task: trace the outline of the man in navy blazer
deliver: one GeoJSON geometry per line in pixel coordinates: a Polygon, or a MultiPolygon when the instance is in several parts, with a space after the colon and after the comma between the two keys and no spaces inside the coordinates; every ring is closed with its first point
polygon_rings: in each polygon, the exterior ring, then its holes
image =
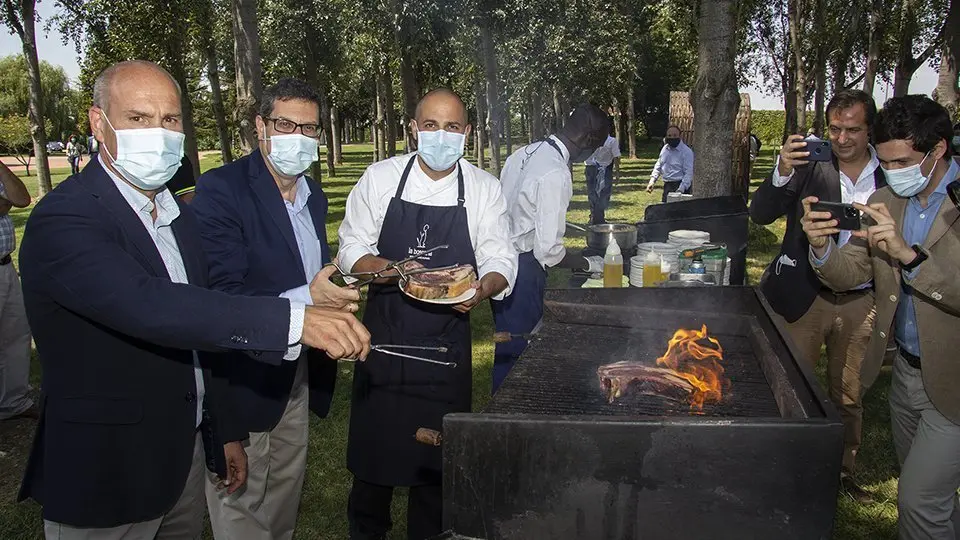
{"type": "Polygon", "coordinates": [[[332,356],[367,354],[369,335],[354,317],[297,304],[289,299],[231,295],[208,289],[208,268],[199,238],[199,227],[191,212],[164,187],[184,154],[179,89],[171,76],[152,62],[128,61],[107,68],[96,80],[89,121],[102,150],[97,158],[42,199],[31,214],[21,243],[20,262],[26,310],[43,368],[41,416],[19,496],[42,503],[46,537],[68,540],[87,538],[198,538],[203,529],[203,466],[212,469],[235,490],[244,482],[247,461],[240,441],[246,436],[230,415],[224,380],[211,376],[210,368],[231,358],[197,352],[239,350],[275,370],[303,345],[325,349],[332,356]]]}
{"type": "MultiPolygon", "coordinates": [[[[317,158],[320,132],[320,101],[317,92],[301,80],[285,78],[265,90],[256,122],[260,143],[258,151],[201,176],[191,206],[199,219],[203,245],[210,263],[210,287],[229,293],[288,298],[305,304],[352,312],[357,310],[358,290],[338,287],[329,280],[335,267],[322,268],[330,261],[326,235],[327,200],[317,182],[303,174],[317,158]]],[[[306,465],[309,410],[324,418],[328,412],[336,377],[336,363],[319,350],[304,348],[299,360],[274,369],[235,353],[224,363],[231,386],[233,411],[250,436],[246,448],[251,466],[246,485],[233,495],[216,490],[213,474],[208,475],[207,498],[213,532],[216,538],[282,540],[293,537],[306,465]]]]}

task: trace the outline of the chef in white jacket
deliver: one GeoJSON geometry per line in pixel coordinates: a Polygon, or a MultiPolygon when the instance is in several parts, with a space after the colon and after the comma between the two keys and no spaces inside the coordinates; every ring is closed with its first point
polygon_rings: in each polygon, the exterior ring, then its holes
{"type": "MultiPolygon", "coordinates": [[[[567,209],[573,194],[573,180],[570,169],[571,164],[585,161],[603,144],[608,135],[609,119],[605,112],[592,104],[582,104],[573,111],[557,134],[519,149],[506,160],[501,176],[509,217],[511,247],[519,253],[517,281],[510,297],[504,300],[495,299],[492,304],[497,333],[524,334],[531,332],[542,317],[547,268],[556,266],[567,267],[584,267],[584,259],[578,254],[567,254],[563,242],[567,209]]],[[[493,388],[495,392],[526,346],[527,340],[517,338],[496,345],[493,374],[493,388]]],[[[591,270],[602,270],[602,258],[593,258],[591,270]]]]}
{"type": "Polygon", "coordinates": [[[504,299],[510,293],[517,273],[517,256],[510,243],[506,205],[497,179],[461,158],[471,130],[463,101],[451,90],[436,89],[423,96],[410,127],[417,135],[418,151],[371,164],[347,198],[345,217],[339,230],[341,267],[346,271],[381,271],[390,263],[415,255],[426,268],[471,263],[479,275],[472,297],[456,305],[438,305],[413,299],[401,292],[395,279],[371,284],[364,319],[374,344],[446,347],[446,351],[419,354],[455,364],[452,368],[372,352],[367,362],[355,365],[347,464],[354,477],[348,508],[351,540],[384,538],[391,527],[390,506],[394,486],[409,486],[408,538],[432,538],[441,532],[441,449],[416,442],[414,435],[419,427],[441,431],[444,414],[469,411],[472,397],[471,343],[468,311],[486,298],[504,299]],[[443,244],[448,248],[424,253],[443,244]]]}

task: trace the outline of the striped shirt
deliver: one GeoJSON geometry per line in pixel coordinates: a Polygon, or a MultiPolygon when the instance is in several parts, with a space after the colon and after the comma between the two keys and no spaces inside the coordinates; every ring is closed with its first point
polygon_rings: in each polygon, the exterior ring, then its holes
{"type": "MultiPolygon", "coordinates": [[[[0,217],[0,258],[12,254],[16,246],[15,228],[12,220],[8,213],[0,217]]],[[[0,198],[6,198],[7,194],[4,185],[0,181],[0,198]]]]}

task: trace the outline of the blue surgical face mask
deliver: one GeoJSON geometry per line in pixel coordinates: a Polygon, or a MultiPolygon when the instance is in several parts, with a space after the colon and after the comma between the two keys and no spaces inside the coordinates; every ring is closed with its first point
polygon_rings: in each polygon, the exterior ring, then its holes
{"type": "Polygon", "coordinates": [[[450,132],[442,130],[434,131],[418,131],[418,155],[430,169],[440,172],[448,170],[454,167],[463,154],[466,139],[463,133],[450,132]]]}
{"type": "Polygon", "coordinates": [[[284,175],[291,177],[298,176],[309,168],[318,158],[318,140],[298,133],[296,134],[280,134],[274,135],[269,138],[271,145],[270,153],[267,157],[275,169],[284,175]]]}
{"type": "Polygon", "coordinates": [[[927,175],[923,175],[921,167],[929,155],[929,151],[920,163],[910,166],[893,170],[883,169],[888,184],[895,193],[902,197],[912,197],[923,191],[928,184],[931,176],[935,167],[932,167],[930,171],[927,175]]]}

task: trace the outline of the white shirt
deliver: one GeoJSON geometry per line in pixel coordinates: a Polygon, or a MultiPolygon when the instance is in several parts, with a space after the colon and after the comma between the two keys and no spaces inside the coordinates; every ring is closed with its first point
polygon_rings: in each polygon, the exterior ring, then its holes
{"type": "MultiPolygon", "coordinates": [[[[99,157],[101,166],[117,187],[123,197],[134,211],[150,236],[159,253],[172,282],[185,284],[189,283],[177,241],[172,229],[172,224],[180,215],[180,209],[173,195],[166,188],[157,192],[153,201],[113,173],[99,157]],[[155,207],[157,211],[156,220],[150,215],[155,207]]],[[[293,342],[298,353],[300,347],[298,343],[302,336],[304,307],[291,301],[291,317],[288,335],[288,344],[293,342]]],[[[197,390],[197,407],[196,426],[201,423],[205,388],[202,372],[196,351],[193,351],[195,382],[197,390]]],[[[284,358],[291,359],[290,348],[284,358]]]]}
{"type": "Polygon", "coordinates": [[[501,180],[509,218],[510,243],[517,253],[532,252],[537,261],[545,267],[552,267],[559,263],[565,255],[564,239],[567,210],[573,194],[573,179],[568,163],[570,158],[568,150],[554,135],[550,137],[560,149],[559,153],[548,143],[541,141],[520,148],[507,158],[501,173],[501,180]]]}
{"type": "Polygon", "coordinates": [[[611,136],[608,136],[604,144],[600,147],[585,161],[585,165],[591,165],[605,168],[610,166],[613,162],[615,158],[621,157],[618,140],[611,136]]]}
{"type": "MultiPolygon", "coordinates": [[[[874,178],[874,173],[880,165],[874,148],[868,145],[868,150],[870,154],[870,160],[864,168],[855,183],[844,173],[840,171],[841,202],[845,204],[859,203],[866,204],[869,198],[876,190],[874,178]]],[[[788,177],[781,177],[778,171],[779,159],[778,155],[774,168],[772,178],[772,184],[779,188],[787,185],[795,173],[794,169],[788,177]]],[[[838,248],[844,245],[851,239],[851,231],[843,231],[839,233],[838,248]]]]}
{"type": "MultiPolygon", "coordinates": [[[[283,292],[279,296],[304,305],[313,305],[313,300],[310,291],[310,283],[323,266],[321,244],[307,202],[312,193],[303,174],[297,179],[296,194],[293,203],[284,199],[285,207],[292,226],[295,238],[302,261],[307,283],[299,287],[283,292]]],[[[290,347],[284,357],[287,360],[293,360],[302,352],[300,343],[290,347]]]]}
{"type": "Polygon", "coordinates": [[[658,177],[663,176],[664,182],[671,181],[681,181],[678,191],[682,192],[689,188],[692,183],[694,156],[692,149],[681,140],[677,147],[673,148],[666,144],[662,148],[650,178],[651,183],[655,182],[658,177]]]}
{"type": "MultiPolygon", "coordinates": [[[[517,266],[517,254],[510,246],[507,232],[509,228],[505,204],[500,185],[495,177],[461,159],[458,166],[463,170],[465,207],[468,223],[468,230],[477,264],[480,278],[492,272],[502,274],[509,286],[493,298],[500,300],[509,294],[516,280],[517,266]]],[[[368,167],[347,198],[344,220],[339,229],[340,248],[338,255],[342,268],[348,271],[365,255],[378,256],[380,252],[377,245],[381,229],[389,204],[396,192],[404,169],[415,154],[412,153],[383,160],[368,167]]],[[[402,197],[403,201],[424,205],[443,207],[456,206],[458,197],[458,175],[456,170],[444,178],[435,181],[426,175],[417,159],[409,174],[402,197]]]]}

